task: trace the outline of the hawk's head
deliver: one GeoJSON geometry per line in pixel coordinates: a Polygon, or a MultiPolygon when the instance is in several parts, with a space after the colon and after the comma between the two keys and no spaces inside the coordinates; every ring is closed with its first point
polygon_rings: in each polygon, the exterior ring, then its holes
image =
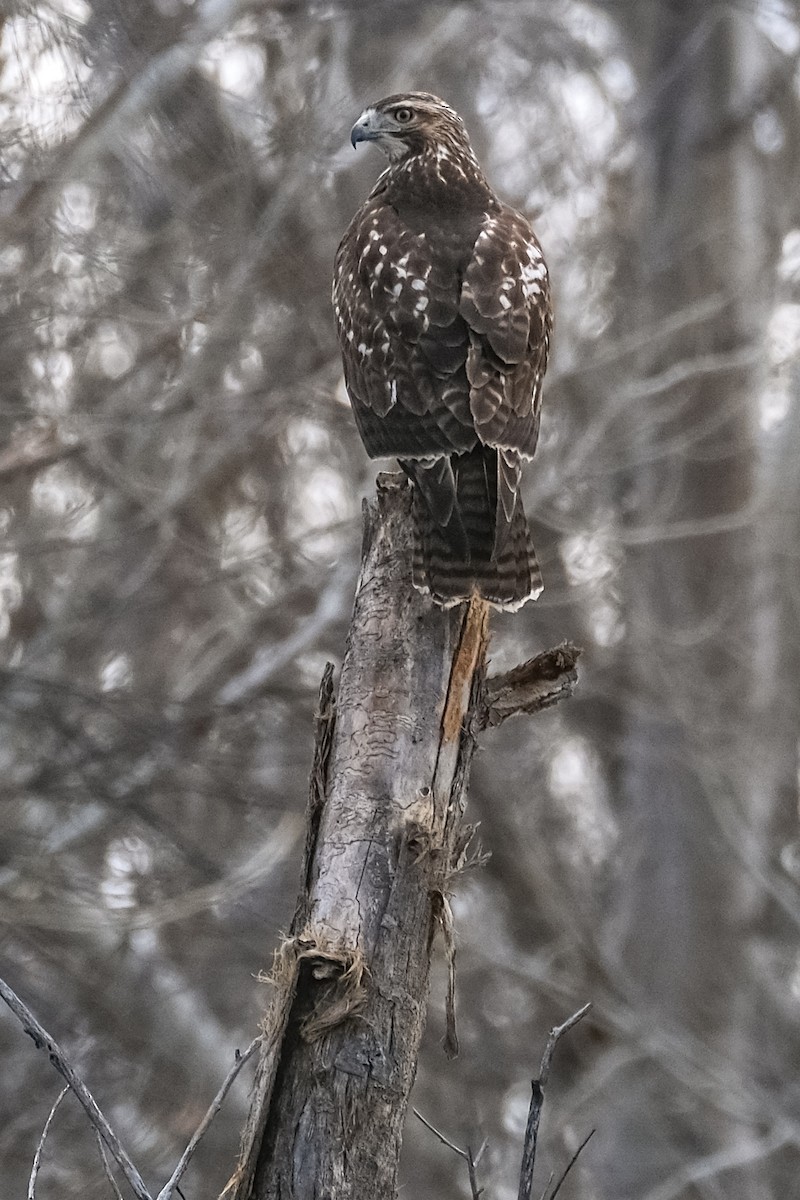
{"type": "Polygon", "coordinates": [[[361,141],[373,141],[394,162],[413,154],[419,154],[432,147],[441,146],[470,152],[469,142],[461,117],[445,102],[433,94],[412,92],[390,96],[365,109],[351,130],[351,141],[354,147],[361,141]]]}

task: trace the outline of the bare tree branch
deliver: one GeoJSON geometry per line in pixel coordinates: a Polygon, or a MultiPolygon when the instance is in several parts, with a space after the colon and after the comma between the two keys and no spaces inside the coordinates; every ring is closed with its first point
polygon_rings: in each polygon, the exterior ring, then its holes
{"type": "Polygon", "coordinates": [[[196,62],[208,42],[233,21],[241,7],[240,0],[210,0],[202,6],[201,16],[186,30],[183,38],[152,55],[137,74],[120,82],[84,123],[74,137],[57,147],[47,170],[25,188],[0,215],[11,236],[20,236],[23,222],[30,223],[40,217],[57,188],[128,129],[143,112],[150,111],[161,97],[178,83],[196,62]]]}
{"type": "Polygon", "coordinates": [[[60,1092],[52,1106],[45,1123],[34,1155],[27,1193],[27,1200],[35,1200],[35,1186],[40,1167],[43,1148],[51,1125],[57,1110],[70,1089],[69,1083],[60,1092]]]}
{"type": "Polygon", "coordinates": [[[153,1200],[140,1174],[121,1144],[86,1086],[80,1078],[60,1047],[38,1021],[19,997],[4,981],[0,978],[0,996],[19,1020],[27,1034],[38,1048],[46,1051],[53,1065],[67,1082],[84,1108],[91,1123],[102,1138],[139,1200],[153,1200]]]}
{"type": "Polygon", "coordinates": [[[454,1144],[420,1113],[418,1109],[413,1108],[414,1115],[437,1137],[440,1142],[452,1150],[461,1157],[466,1159],[466,1152],[454,1144]]]}
{"type": "Polygon", "coordinates": [[[241,1070],[265,1040],[263,1034],[254,1039],[243,1054],[236,1053],[236,1061],[226,1077],[213,1101],[187,1146],[169,1180],[158,1194],[157,1200],[170,1200],[187,1168],[196,1149],[221,1107],[230,1088],[241,1070]]]}
{"type": "Polygon", "coordinates": [[[592,1006],[589,1002],[560,1025],[551,1029],[541,1061],[538,1076],[532,1082],[532,1096],[529,1111],[524,1142],[518,1194],[518,1200],[530,1200],[532,1188],[538,1133],[544,1099],[544,1089],[548,1080],[553,1055],[559,1040],[588,1013],[592,1006]]]}
{"type": "Polygon", "coordinates": [[[75,454],[81,448],[77,442],[66,444],[60,439],[55,423],[35,421],[13,432],[7,446],[0,451],[0,479],[6,479],[25,472],[36,472],[46,466],[75,454]]]}
{"type": "Polygon", "coordinates": [[[484,1190],[478,1186],[477,1175],[477,1168],[488,1144],[488,1138],[484,1140],[477,1154],[473,1155],[471,1148],[468,1144],[467,1149],[462,1149],[453,1143],[444,1135],[414,1107],[413,1112],[424,1125],[446,1146],[452,1150],[460,1157],[466,1161],[467,1165],[472,1200],[478,1200],[484,1190]]]}
{"type": "MultiPolygon", "coordinates": [[[[553,1055],[558,1041],[585,1016],[592,1007],[591,1003],[587,1003],[560,1025],[552,1027],[542,1056],[538,1077],[532,1081],[532,1096],[526,1129],[518,1195],[519,1200],[530,1200],[535,1162],[537,1139],[544,1097],[544,1089],[548,1081],[553,1055]]],[[[473,1156],[470,1145],[464,1150],[451,1141],[414,1107],[413,1113],[442,1143],[467,1162],[472,1200],[478,1200],[483,1190],[478,1184],[476,1169],[489,1141],[485,1139],[477,1155],[473,1156]]],[[[554,1200],[582,1151],[594,1133],[593,1128],[580,1144],[565,1168],[549,1197],[554,1200]]],[[[545,1200],[553,1177],[552,1173],[541,1199],[545,1200]]]]}
{"type": "Polygon", "coordinates": [[[104,1144],[99,1132],[95,1129],[95,1135],[101,1160],[106,1177],[115,1194],[116,1200],[123,1200],[122,1194],[118,1186],[111,1170],[104,1144]]]}
{"type": "Polygon", "coordinates": [[[571,1170],[584,1148],[596,1131],[593,1128],[580,1144],[569,1161],[557,1183],[550,1195],[549,1200],[554,1200],[571,1170]]]}

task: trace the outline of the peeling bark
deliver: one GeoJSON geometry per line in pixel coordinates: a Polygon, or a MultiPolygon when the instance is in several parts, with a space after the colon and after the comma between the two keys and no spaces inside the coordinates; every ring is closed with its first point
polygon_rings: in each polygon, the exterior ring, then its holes
{"type": "MultiPolygon", "coordinates": [[[[436,926],[443,930],[450,971],[447,1050],[456,1052],[454,1009],[454,945],[447,887],[465,854],[470,832],[461,825],[476,730],[510,715],[496,692],[483,694],[489,614],[482,600],[444,612],[410,586],[410,492],[402,475],[380,476],[377,500],[366,507],[362,568],[336,705],[329,668],[320,688],[302,889],[288,938],[276,955],[273,979],[275,990],[239,1167],[229,1187],[236,1200],[349,1200],[394,1196],[401,1137],[425,1019],[431,951],[436,926]]],[[[557,676],[566,695],[574,681],[574,655],[566,655],[544,691],[551,696],[557,676]]],[[[515,712],[538,706],[518,702],[515,712]]]]}

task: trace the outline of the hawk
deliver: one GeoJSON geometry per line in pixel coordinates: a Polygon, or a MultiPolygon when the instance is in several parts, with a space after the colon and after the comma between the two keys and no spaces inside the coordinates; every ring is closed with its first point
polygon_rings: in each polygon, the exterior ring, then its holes
{"type": "Polygon", "coordinates": [[[365,109],[351,131],[351,143],[375,142],[390,162],[346,231],[336,254],[333,301],[347,388],[359,432],[370,457],[395,456],[413,484],[414,543],[413,583],[444,608],[469,600],[475,593],[497,608],[515,610],[542,591],[542,581],[520,496],[521,465],[535,453],[552,321],[548,273],[540,246],[526,218],[498,199],[477,161],[460,116],[440,98],[424,92],[392,95],[365,109]]]}

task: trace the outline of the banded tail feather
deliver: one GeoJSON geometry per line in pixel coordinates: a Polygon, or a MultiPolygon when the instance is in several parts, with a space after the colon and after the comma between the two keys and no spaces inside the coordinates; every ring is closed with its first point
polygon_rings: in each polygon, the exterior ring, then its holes
{"type": "Polygon", "coordinates": [[[414,484],[413,516],[414,520],[413,583],[421,591],[428,592],[436,603],[446,608],[469,600],[475,593],[497,608],[513,611],[542,592],[542,578],[518,490],[512,507],[504,485],[501,465],[501,494],[498,498],[498,451],[481,445],[468,453],[430,462],[407,460],[400,463],[414,484]]]}

